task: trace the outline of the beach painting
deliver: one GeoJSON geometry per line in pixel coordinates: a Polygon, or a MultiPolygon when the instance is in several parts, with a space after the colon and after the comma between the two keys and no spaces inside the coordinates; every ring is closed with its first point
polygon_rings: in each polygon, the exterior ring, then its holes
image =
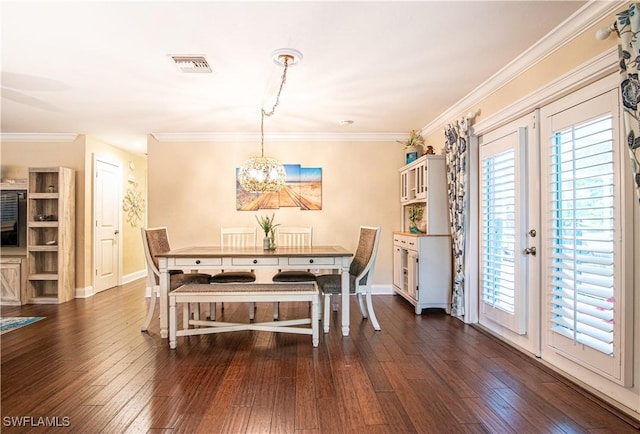
{"type": "Polygon", "coordinates": [[[285,164],[286,180],[285,185],[280,192],[274,193],[250,193],[242,189],[238,180],[239,168],[236,168],[236,210],[253,211],[263,209],[277,209],[283,207],[298,207],[303,210],[322,210],[322,169],[302,167],[298,164],[285,164]]]}

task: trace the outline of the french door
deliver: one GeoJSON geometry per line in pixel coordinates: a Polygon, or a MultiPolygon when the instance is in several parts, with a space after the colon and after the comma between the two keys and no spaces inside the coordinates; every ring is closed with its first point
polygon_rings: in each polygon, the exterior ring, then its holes
{"type": "Polygon", "coordinates": [[[518,335],[525,335],[528,330],[529,303],[530,289],[535,287],[537,276],[530,271],[538,268],[529,262],[537,262],[536,228],[537,222],[537,188],[530,188],[530,177],[537,178],[535,154],[529,155],[535,145],[535,114],[531,114],[481,137],[479,145],[479,214],[480,218],[479,227],[479,258],[479,321],[493,329],[507,330],[518,335]]]}

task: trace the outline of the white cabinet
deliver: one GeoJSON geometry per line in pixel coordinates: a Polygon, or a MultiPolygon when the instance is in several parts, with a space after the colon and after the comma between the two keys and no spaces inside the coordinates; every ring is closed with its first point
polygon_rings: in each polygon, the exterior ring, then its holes
{"type": "Polygon", "coordinates": [[[424,308],[441,308],[449,310],[452,279],[452,256],[451,247],[445,161],[444,156],[425,155],[400,169],[400,204],[402,224],[402,231],[394,232],[393,279],[394,291],[414,305],[416,314],[420,314],[424,308]],[[410,233],[410,223],[408,217],[410,207],[422,207],[425,233],[410,233]]]}
{"type": "Polygon", "coordinates": [[[425,155],[400,169],[401,203],[403,231],[409,231],[408,208],[412,206],[420,206],[424,208],[423,218],[426,224],[426,233],[442,235],[449,234],[449,224],[448,203],[446,181],[445,161],[444,156],[430,155],[425,155]]]}
{"type": "Polygon", "coordinates": [[[441,308],[448,311],[450,306],[451,270],[452,257],[451,252],[450,237],[441,235],[425,235],[394,232],[394,270],[393,275],[394,291],[414,305],[416,314],[421,314],[423,308],[441,308]]]}

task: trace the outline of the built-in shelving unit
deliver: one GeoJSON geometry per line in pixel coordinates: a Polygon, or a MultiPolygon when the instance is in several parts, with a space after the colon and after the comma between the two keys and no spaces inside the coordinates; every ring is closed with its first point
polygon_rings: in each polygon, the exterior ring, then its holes
{"type": "Polygon", "coordinates": [[[27,228],[27,261],[28,265],[27,282],[27,303],[61,303],[73,299],[75,295],[75,171],[62,167],[53,168],[30,168],[28,181],[27,228]]]}

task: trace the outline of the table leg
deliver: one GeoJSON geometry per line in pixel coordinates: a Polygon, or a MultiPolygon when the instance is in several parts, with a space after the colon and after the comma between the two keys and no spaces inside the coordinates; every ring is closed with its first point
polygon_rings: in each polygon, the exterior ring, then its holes
{"type": "Polygon", "coordinates": [[[168,309],[168,296],[170,281],[170,277],[168,271],[167,258],[159,257],[159,270],[160,274],[159,279],[160,292],[159,296],[160,300],[160,334],[161,338],[168,338],[168,318],[169,314],[168,309]]]}
{"type": "Polygon", "coordinates": [[[343,258],[343,263],[341,280],[342,306],[342,332],[343,336],[349,336],[350,326],[349,289],[349,262],[348,258],[343,258]]]}

